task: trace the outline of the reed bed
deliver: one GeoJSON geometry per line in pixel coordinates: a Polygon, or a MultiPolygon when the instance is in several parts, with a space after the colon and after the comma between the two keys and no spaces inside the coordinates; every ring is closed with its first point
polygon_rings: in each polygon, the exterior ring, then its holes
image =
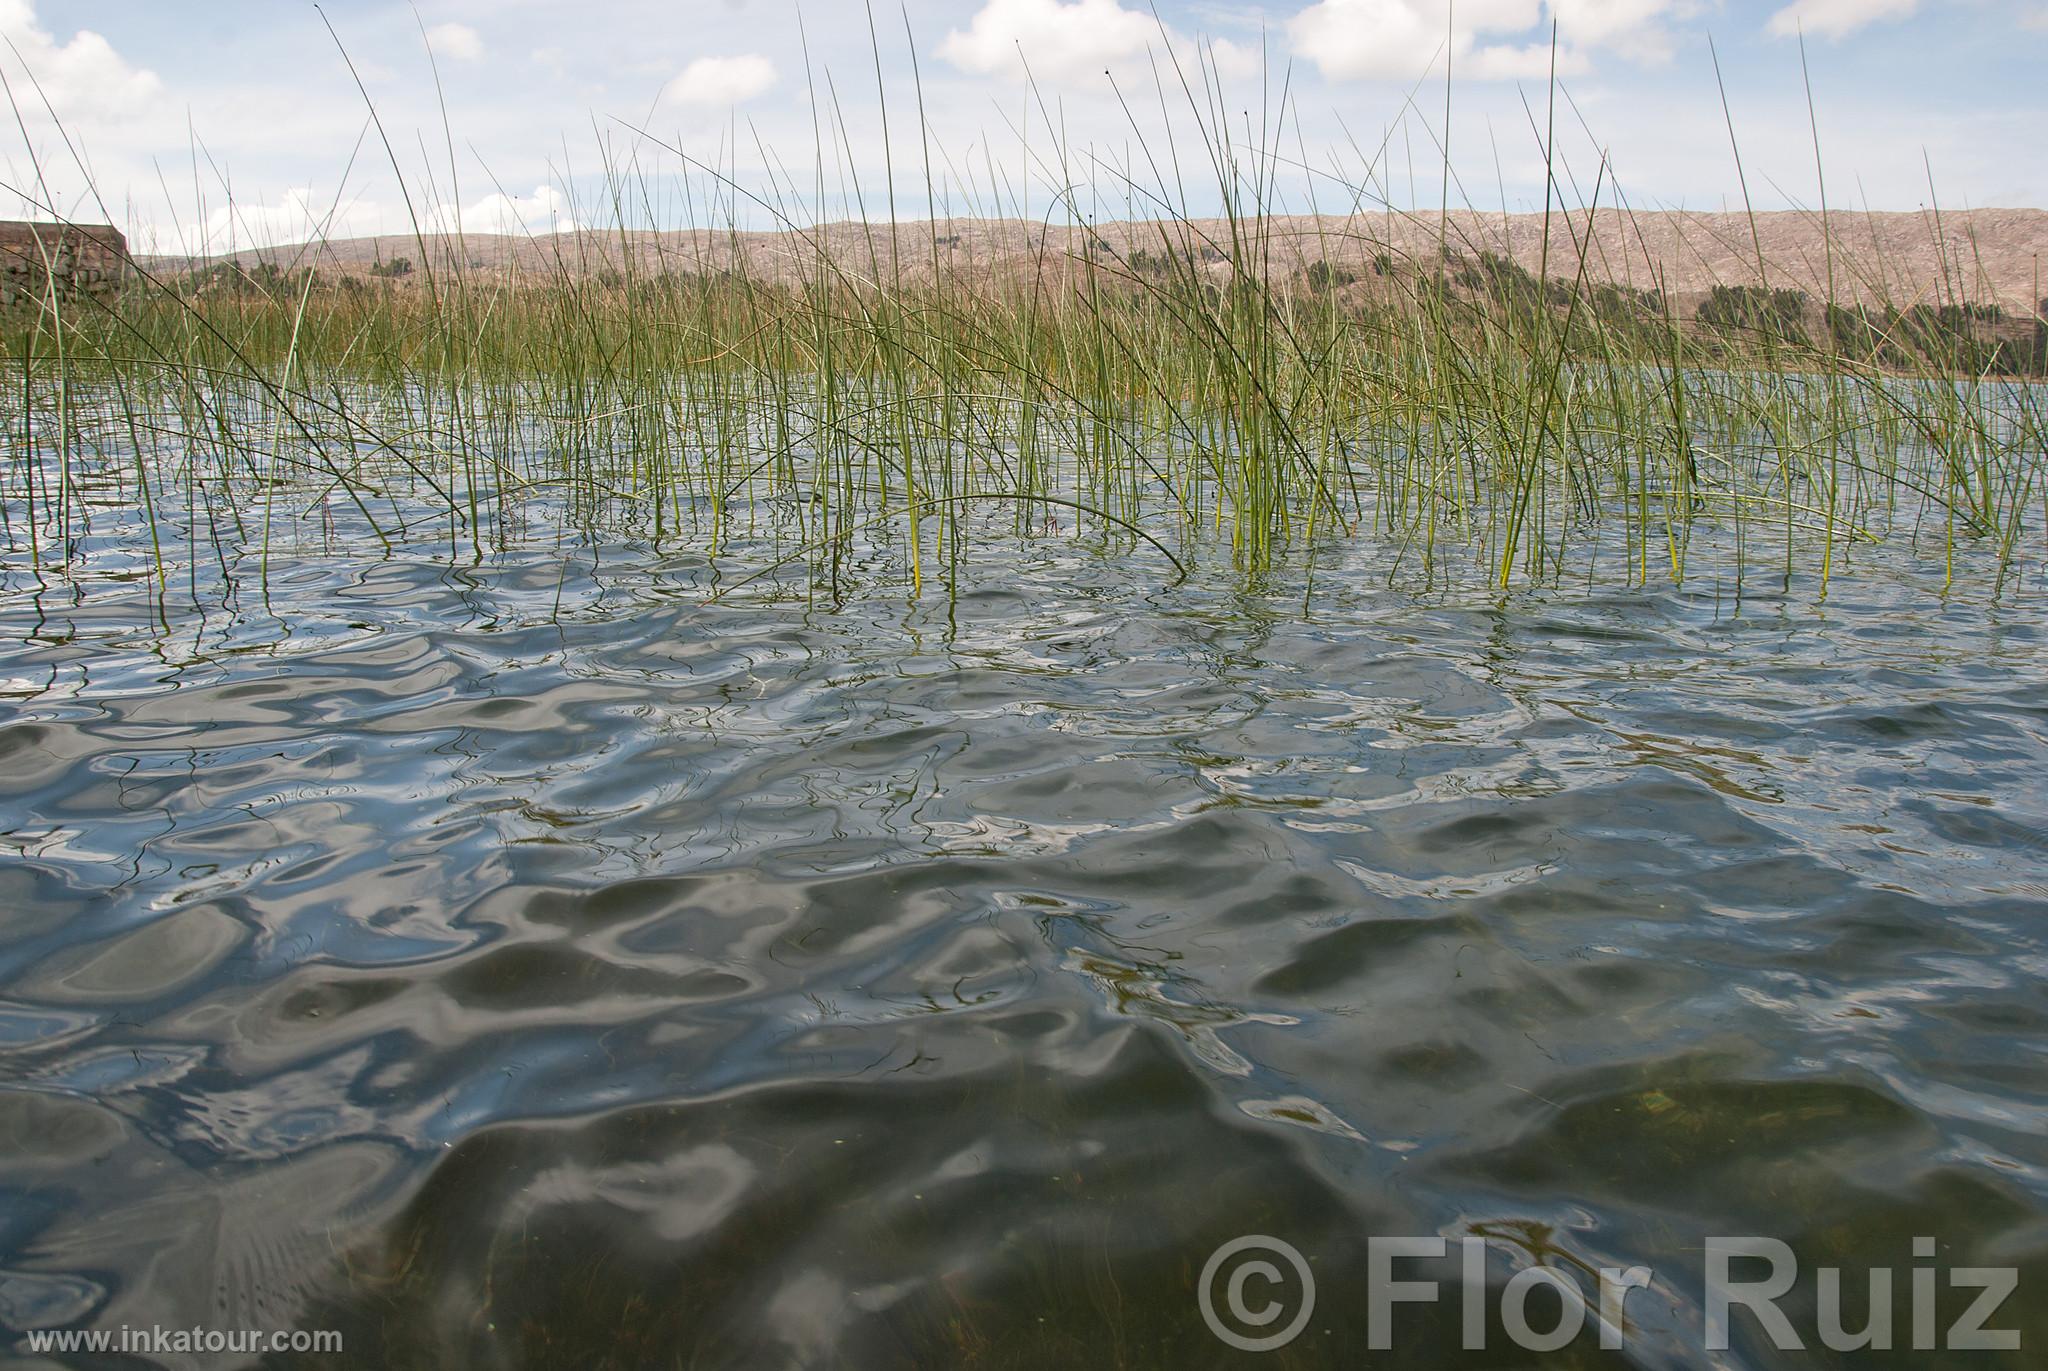
{"type": "MultiPolygon", "coordinates": [[[[1858,286],[1818,301],[1754,285],[1732,285],[1683,318],[1647,260],[1621,273],[1574,226],[1616,195],[1601,165],[1584,198],[1545,134],[1553,214],[1577,249],[1529,271],[1449,225],[1426,254],[1381,250],[1367,204],[1387,199],[1378,173],[1310,179],[1346,206],[1323,253],[1277,238],[1286,106],[1256,142],[1227,136],[1218,86],[1203,72],[1184,82],[1219,214],[1196,220],[1179,179],[1118,176],[1138,224],[1109,245],[1073,195],[1038,220],[1076,246],[1042,255],[1030,272],[954,266],[926,153],[927,223],[870,221],[852,249],[799,206],[826,202],[824,174],[847,150],[820,142],[815,196],[680,162],[713,226],[680,251],[643,250],[627,231],[556,240],[549,266],[509,271],[474,265],[460,236],[419,233],[417,257],[367,278],[325,267],[319,246],[254,261],[150,267],[115,298],[68,294],[53,272],[6,315],[0,520],[8,571],[43,578],[79,573],[96,523],[146,529],[151,574],[167,584],[202,559],[269,567],[339,508],[370,543],[482,558],[514,538],[619,533],[701,553],[744,582],[847,593],[883,547],[913,593],[963,584],[986,538],[1084,534],[1171,577],[1214,555],[1251,573],[1334,539],[1372,537],[1390,581],[1476,576],[1503,586],[1602,577],[1639,584],[1698,575],[1697,548],[1714,547],[1714,575],[1803,578],[1821,595],[1866,546],[1897,539],[2000,587],[2040,552],[2048,511],[2043,388],[2025,379],[2048,364],[2048,324],[1988,330],[1959,273],[1932,298],[1888,299],[1885,264],[1831,258],[1828,277],[1858,286]],[[772,273],[733,270],[742,215],[784,231],[797,267],[772,273]]],[[[606,166],[606,197],[621,225],[650,194],[645,134],[635,154],[606,166]]],[[[969,212],[1014,216],[1022,202],[995,195],[969,212]]]]}

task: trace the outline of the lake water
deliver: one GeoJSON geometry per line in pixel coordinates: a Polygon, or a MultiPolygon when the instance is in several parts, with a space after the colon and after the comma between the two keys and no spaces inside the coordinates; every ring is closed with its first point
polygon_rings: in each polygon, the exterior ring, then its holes
{"type": "MultiPolygon", "coordinates": [[[[623,544],[533,548],[465,567],[421,556],[280,558],[264,595],[153,625],[136,583],[12,583],[0,613],[0,1323],[8,1330],[159,1325],[339,1330],[347,1353],[276,1364],[415,1367],[2032,1366],[2048,1345],[2048,648],[2038,591],[1944,604],[1932,562],[1873,558],[1817,604],[1812,587],[1399,593],[1367,544],[1255,584],[1217,570],[1169,587],[1146,556],[1106,559],[1059,541],[989,550],[952,602],[875,591],[833,609],[748,594],[707,606],[702,565],[623,544]],[[1315,1311],[1287,1348],[1254,1360],[1210,1330],[1196,1290],[1211,1252],[1243,1234],[1282,1240],[1313,1270],[1315,1311]],[[1599,1268],[1651,1267],[1607,1350],[1593,1321],[1563,1351],[1522,1351],[1502,1322],[1505,1287],[1534,1262],[1592,1287],[1599,1268]],[[1709,1352],[1706,1242],[1727,1235],[1781,1239],[1801,1266],[1784,1307],[1807,1350],[1779,1350],[1742,1314],[1729,1352],[1709,1352]],[[1372,1318],[1373,1239],[1484,1238],[1483,1349],[1470,1349],[1457,1295],[1372,1318]],[[1942,1330],[1973,1300],[1949,1272],[2016,1267],[2021,1290],[1989,1323],[2024,1335],[2022,1353],[1912,1349],[1911,1272],[1934,1269],[1942,1330]],[[1815,1271],[1897,1269],[1897,1348],[1841,1355],[1820,1346],[1815,1271]]],[[[1285,1269],[1238,1289],[1250,1311],[1301,1295],[1285,1269]]],[[[1459,1248],[1400,1272],[1456,1279],[1459,1248]]],[[[1559,1299],[1539,1292],[1528,1321],[1555,1323],[1559,1299]]]]}

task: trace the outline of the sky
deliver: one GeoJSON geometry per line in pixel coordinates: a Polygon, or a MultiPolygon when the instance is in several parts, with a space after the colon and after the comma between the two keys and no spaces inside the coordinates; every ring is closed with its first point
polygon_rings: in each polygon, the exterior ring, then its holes
{"type": "Polygon", "coordinates": [[[880,0],[871,16],[860,0],[324,0],[0,0],[0,64],[14,108],[0,137],[0,214],[117,222],[139,250],[220,252],[259,244],[428,228],[537,233],[626,222],[635,226],[979,213],[1142,217],[1161,208],[1213,213],[1223,196],[1202,140],[1226,127],[1241,179],[1259,178],[1268,204],[1292,212],[1440,205],[1516,210],[1541,209],[1552,178],[1563,201],[1674,208],[1815,207],[1891,209],[2048,206],[2048,0],[1281,0],[1263,5],[1153,0],[880,0]]]}

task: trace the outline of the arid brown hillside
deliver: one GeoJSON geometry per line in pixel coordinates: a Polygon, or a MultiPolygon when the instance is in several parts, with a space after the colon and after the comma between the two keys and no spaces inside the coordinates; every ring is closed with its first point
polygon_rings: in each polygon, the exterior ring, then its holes
{"type": "MultiPolygon", "coordinates": [[[[1983,209],[1963,212],[1835,213],[1824,234],[1820,215],[1796,212],[1727,213],[1597,211],[1553,215],[1546,261],[1543,216],[1474,213],[1273,218],[1259,223],[1261,274],[1277,277],[1325,266],[1360,278],[1438,261],[1445,246],[1460,259],[1501,252],[1526,270],[1571,279],[1584,242],[1589,278],[1663,291],[1677,303],[1702,296],[1716,285],[1768,285],[1841,301],[1909,305],[1971,301],[2028,317],[2043,308],[2042,256],[2048,245],[2048,212],[2030,209],[1983,209]]],[[[801,232],[585,232],[534,237],[430,236],[395,235],[243,252],[236,259],[366,275],[404,259],[414,279],[455,266],[482,271],[594,273],[620,269],[630,257],[637,272],[733,272],[786,283],[815,272],[821,249],[846,276],[887,283],[928,281],[937,274],[966,281],[1071,273],[1089,258],[1112,264],[1169,251],[1220,278],[1240,251],[1225,220],[1112,223],[1089,228],[1006,220],[958,220],[876,224],[840,222],[801,232]]],[[[205,266],[203,260],[157,258],[156,269],[205,266]]]]}

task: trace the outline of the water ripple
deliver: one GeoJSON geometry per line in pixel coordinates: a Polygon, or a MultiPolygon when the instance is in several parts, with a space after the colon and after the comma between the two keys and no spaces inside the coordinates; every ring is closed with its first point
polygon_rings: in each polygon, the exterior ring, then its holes
{"type": "MultiPolygon", "coordinates": [[[[1998,606],[1957,611],[1869,575],[1822,609],[1694,592],[1403,598],[1325,568],[1313,613],[1279,580],[1267,600],[1219,577],[1161,594],[1049,548],[1018,553],[954,604],[702,605],[676,566],[622,554],[597,572],[529,556],[459,571],[422,561],[281,567],[265,616],[229,617],[176,641],[138,629],[133,605],[94,591],[56,616],[18,594],[0,603],[9,702],[0,718],[0,1132],[11,1155],[0,1208],[0,1323],[237,1321],[345,1328],[355,1365],[1214,1365],[1188,1274],[1222,1237],[1272,1231],[1319,1255],[1325,1289],[1362,1276],[1364,1235],[1486,1232],[1531,1260],[1648,1265],[1672,1274],[1631,1365],[1697,1364],[1701,1235],[1775,1233],[1811,1257],[1893,1251],[1930,1232],[1959,1265],[1998,1260],[2048,1277],[2048,691],[2039,620],[1998,606]]],[[[1449,1315],[1419,1315],[1405,1365],[1471,1365],[1449,1315]]],[[[1328,1346],[1363,1347],[1362,1313],[1332,1309],[1328,1346]]],[[[1727,1365],[1807,1365],[1752,1347],[1727,1365]]],[[[2048,1341],[2040,1304],[2009,1317],[2048,1341]]]]}

